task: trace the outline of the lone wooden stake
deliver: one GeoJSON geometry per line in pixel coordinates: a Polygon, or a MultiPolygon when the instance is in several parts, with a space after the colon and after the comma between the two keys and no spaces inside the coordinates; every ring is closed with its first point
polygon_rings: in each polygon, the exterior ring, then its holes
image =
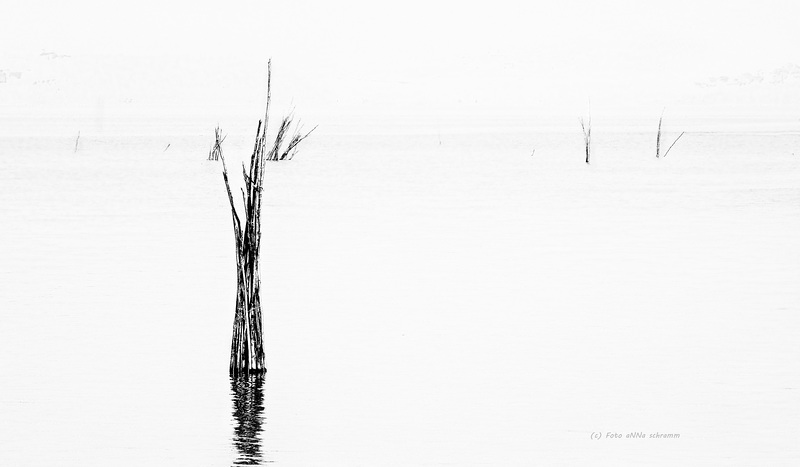
{"type": "MultiPolygon", "coordinates": [[[[271,96],[271,59],[268,64],[267,95],[265,116],[263,122],[259,121],[248,173],[243,163],[243,175],[245,187],[241,190],[244,207],[244,216],[241,220],[236,209],[229,181],[227,169],[221,149],[217,152],[223,166],[223,176],[232,213],[237,263],[237,295],[231,348],[230,367],[231,375],[266,372],[266,368],[263,341],[260,290],[259,260],[261,233],[260,217],[262,204],[264,165],[265,160],[284,160],[294,155],[297,145],[312,132],[301,135],[298,130],[287,144],[286,148],[282,148],[282,143],[292,123],[292,115],[284,118],[272,145],[267,147],[266,136],[271,96]]],[[[220,134],[217,130],[216,137],[218,141],[220,134]]]]}

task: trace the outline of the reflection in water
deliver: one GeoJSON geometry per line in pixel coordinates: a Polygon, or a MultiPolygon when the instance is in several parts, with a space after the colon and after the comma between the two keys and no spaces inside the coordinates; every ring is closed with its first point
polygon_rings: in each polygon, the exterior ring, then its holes
{"type": "Polygon", "coordinates": [[[233,405],[233,415],[235,423],[233,443],[236,448],[238,455],[233,465],[259,465],[262,461],[262,449],[260,435],[262,431],[264,404],[263,386],[264,382],[264,374],[244,374],[231,377],[231,389],[233,405]]]}

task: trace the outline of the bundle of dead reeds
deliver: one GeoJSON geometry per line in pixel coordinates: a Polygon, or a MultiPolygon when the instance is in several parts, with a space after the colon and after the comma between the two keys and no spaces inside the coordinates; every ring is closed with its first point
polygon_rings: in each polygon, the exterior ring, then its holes
{"type": "MultiPolygon", "coordinates": [[[[261,212],[265,161],[280,161],[293,158],[298,146],[311,132],[301,134],[296,124],[293,136],[284,144],[290,129],[293,125],[293,118],[291,114],[283,119],[273,142],[267,144],[267,133],[271,96],[271,60],[268,65],[266,109],[264,120],[258,123],[254,148],[250,161],[249,170],[242,164],[244,182],[245,188],[241,189],[244,210],[242,218],[238,215],[231,189],[224,157],[221,150],[217,153],[223,165],[223,176],[232,213],[237,261],[237,293],[230,362],[230,373],[234,375],[244,373],[262,373],[266,371],[263,341],[260,293],[259,261],[261,232],[261,212]]],[[[219,131],[216,131],[217,141],[221,144],[219,131]]]]}
{"type": "Polygon", "coordinates": [[[218,125],[215,129],[215,141],[209,151],[208,158],[207,160],[218,160],[222,154],[222,149],[221,145],[225,138],[221,135],[221,131],[218,125]]]}

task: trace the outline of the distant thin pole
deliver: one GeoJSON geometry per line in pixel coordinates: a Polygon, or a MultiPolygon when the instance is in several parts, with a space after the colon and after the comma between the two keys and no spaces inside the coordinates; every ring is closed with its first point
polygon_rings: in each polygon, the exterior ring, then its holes
{"type": "Polygon", "coordinates": [[[80,132],[79,130],[77,137],[75,141],[74,152],[75,153],[77,152],[79,144],[80,136],[80,132]]]}
{"type": "Polygon", "coordinates": [[[580,122],[583,132],[584,136],[585,150],[585,163],[590,165],[590,158],[591,136],[591,116],[590,114],[585,122],[583,117],[580,118],[580,122]]]}
{"type": "Polygon", "coordinates": [[[656,157],[659,158],[660,156],[660,148],[661,132],[662,126],[663,116],[665,109],[662,109],[662,113],[659,120],[658,127],[657,135],[656,148],[656,157]]]}

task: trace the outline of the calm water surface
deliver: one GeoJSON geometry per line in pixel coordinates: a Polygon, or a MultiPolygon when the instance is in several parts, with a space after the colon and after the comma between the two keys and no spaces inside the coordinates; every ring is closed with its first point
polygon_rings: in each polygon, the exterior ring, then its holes
{"type": "MultiPolygon", "coordinates": [[[[231,380],[226,371],[236,289],[230,214],[218,163],[205,161],[210,135],[139,127],[83,133],[76,153],[73,134],[43,138],[4,136],[0,142],[0,220],[0,369],[0,465],[283,465],[287,466],[500,465],[798,465],[800,429],[800,346],[800,136],[796,133],[687,133],[664,160],[655,160],[652,133],[597,130],[593,165],[583,164],[580,132],[433,132],[429,134],[315,135],[294,161],[268,167],[262,272],[268,375],[231,380]],[[679,439],[591,439],[593,432],[681,434],[679,439]]],[[[251,128],[230,134],[225,151],[233,168],[250,153],[251,128]]]]}

